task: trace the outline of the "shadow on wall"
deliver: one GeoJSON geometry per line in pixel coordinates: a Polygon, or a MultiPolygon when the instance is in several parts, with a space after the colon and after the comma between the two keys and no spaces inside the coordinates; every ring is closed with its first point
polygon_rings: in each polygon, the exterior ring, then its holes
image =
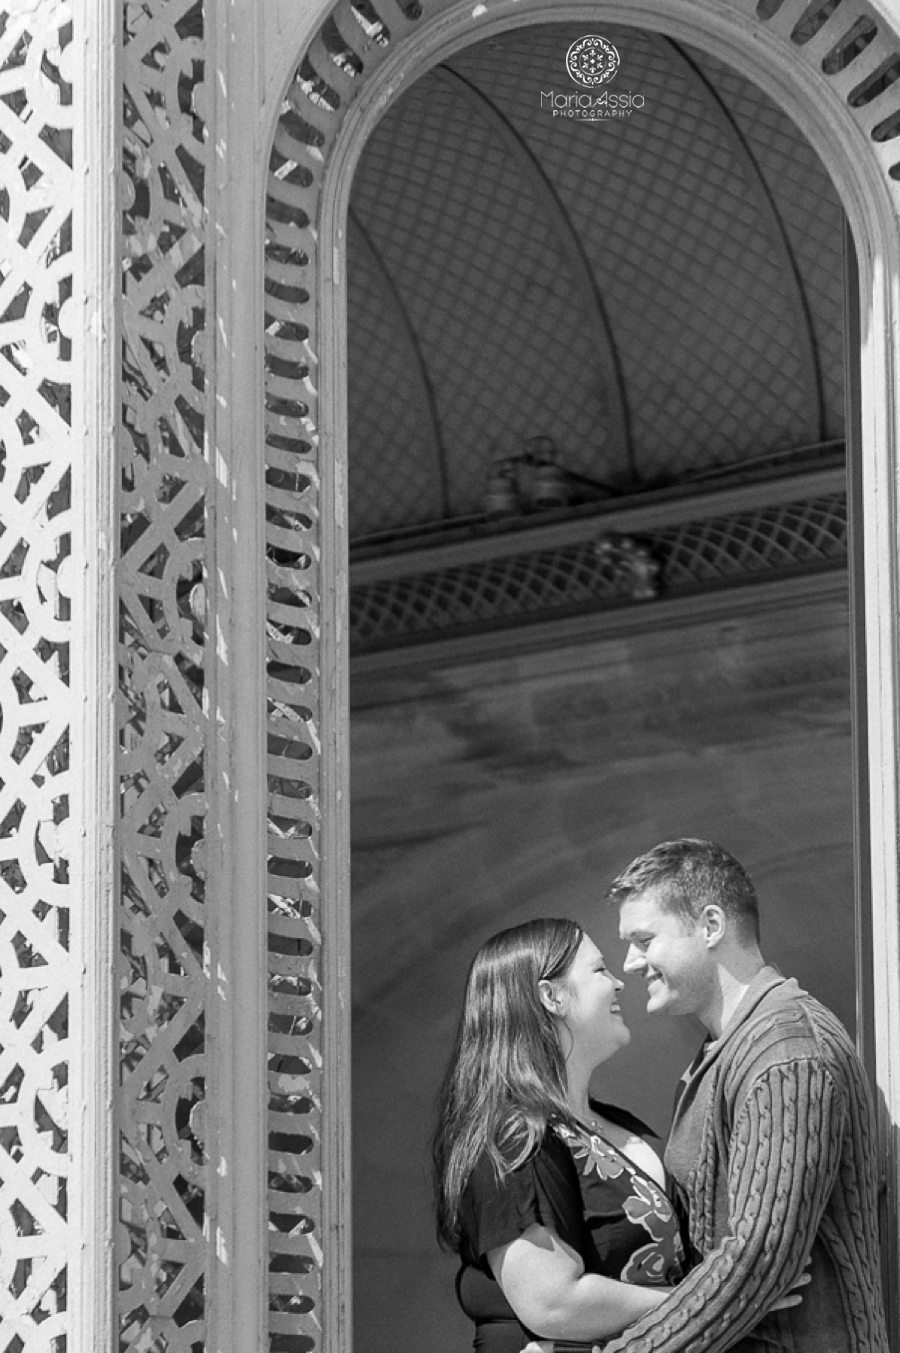
{"type": "MultiPolygon", "coordinates": [[[[437,1250],[431,1216],[428,1147],[434,1099],[455,1028],[468,964],[481,941],[502,927],[542,914],[571,915],[586,927],[619,973],[623,956],[615,916],[603,905],[604,886],[634,855],[664,838],[698,834],[719,840],[749,867],[761,896],[765,954],[833,1007],[852,1031],[855,1010],[849,661],[845,604],[825,602],[791,611],[701,624],[441,671],[398,672],[354,686],[352,719],[355,1350],[362,1353],[456,1353],[471,1346],[472,1328],[455,1305],[455,1260],[437,1250]]],[[[655,1024],[645,1015],[643,988],[629,982],[622,1000],[633,1043],[604,1069],[594,1088],[600,1097],[626,1105],[664,1135],[676,1080],[702,1040],[701,1030],[687,1020],[655,1024]]]]}

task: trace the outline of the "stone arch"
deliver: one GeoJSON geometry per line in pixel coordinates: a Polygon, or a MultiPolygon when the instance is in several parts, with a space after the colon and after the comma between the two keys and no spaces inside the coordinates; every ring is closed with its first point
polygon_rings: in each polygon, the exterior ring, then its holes
{"type": "MultiPolygon", "coordinates": [[[[308,1298],[332,1348],[350,1348],[342,1274],[349,1271],[348,1140],[339,1123],[349,1087],[347,1046],[348,838],[346,819],[346,428],[345,399],[346,214],[353,171],[364,143],[387,106],[409,82],[447,55],[494,32],[551,18],[652,28],[702,48],[744,71],[788,113],[820,154],[843,201],[859,254],[861,449],[855,519],[866,526],[855,574],[868,704],[859,790],[869,800],[867,861],[877,943],[871,956],[877,1025],[873,1062],[880,1091],[885,1148],[890,1153],[887,1214],[896,1217],[897,1175],[896,1123],[900,1120],[900,977],[897,907],[897,560],[895,499],[898,417],[893,395],[900,272],[900,34],[881,9],[862,0],[648,0],[644,3],[542,4],[535,0],[504,0],[490,5],[441,0],[424,12],[417,0],[337,0],[287,77],[275,112],[266,185],[265,304],[265,533],[268,778],[269,1059],[278,1086],[270,1103],[270,1129],[280,1132],[297,1168],[283,1175],[284,1194],[309,1187],[300,1140],[321,1115],[322,1220],[322,1287],[308,1298]],[[283,1003],[298,993],[286,986],[285,955],[297,960],[319,1002],[316,1020],[285,1021],[283,1003]],[[277,1070],[296,1061],[322,1070],[321,1098],[286,1092],[277,1070]]],[[[270,1227],[270,1259],[275,1270],[293,1246],[270,1227]]]]}

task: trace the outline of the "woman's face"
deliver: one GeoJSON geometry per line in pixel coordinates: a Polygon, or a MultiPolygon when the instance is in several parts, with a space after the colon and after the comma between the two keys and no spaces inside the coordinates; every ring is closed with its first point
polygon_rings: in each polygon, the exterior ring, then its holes
{"type": "Polygon", "coordinates": [[[565,976],[552,984],[558,1004],[557,1010],[572,1039],[574,1053],[597,1066],[630,1042],[630,1033],[622,1017],[618,998],[624,984],[610,972],[600,951],[588,936],[584,935],[570,967],[565,976]]]}

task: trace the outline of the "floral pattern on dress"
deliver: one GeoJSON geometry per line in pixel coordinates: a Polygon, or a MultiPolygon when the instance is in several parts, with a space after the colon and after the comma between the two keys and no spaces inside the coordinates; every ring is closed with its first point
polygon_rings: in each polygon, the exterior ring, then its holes
{"type": "Polygon", "coordinates": [[[617,1179],[625,1172],[626,1166],[622,1155],[599,1136],[577,1133],[561,1123],[556,1129],[558,1135],[565,1141],[577,1163],[583,1163],[583,1173],[594,1172],[603,1179],[617,1179]]]}
{"type": "MultiPolygon", "coordinates": [[[[618,1181],[620,1193],[624,1192],[621,1202],[622,1213],[632,1225],[644,1231],[650,1238],[650,1243],[635,1247],[620,1273],[621,1280],[646,1285],[666,1285],[678,1282],[683,1273],[684,1249],[673,1208],[664,1190],[623,1152],[597,1132],[578,1131],[565,1124],[555,1124],[555,1132],[568,1146],[581,1176],[586,1182],[592,1177],[602,1181],[618,1181]]],[[[585,1194],[586,1212],[590,1209],[585,1194]]]]}
{"type": "Polygon", "coordinates": [[[625,1213],[631,1221],[647,1230],[653,1240],[659,1242],[665,1239],[670,1229],[668,1224],[672,1214],[671,1205],[660,1188],[648,1177],[633,1175],[632,1179],[633,1195],[626,1199],[624,1206],[625,1213]]]}
{"type": "Polygon", "coordinates": [[[681,1264],[674,1265],[663,1249],[657,1244],[650,1244],[635,1251],[628,1263],[622,1270],[620,1276],[621,1281],[644,1285],[669,1285],[677,1280],[681,1273],[681,1264]]]}

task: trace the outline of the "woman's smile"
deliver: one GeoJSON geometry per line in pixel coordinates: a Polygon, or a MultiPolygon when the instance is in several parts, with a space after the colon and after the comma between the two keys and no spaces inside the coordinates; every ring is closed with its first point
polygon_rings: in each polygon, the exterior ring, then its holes
{"type": "Polygon", "coordinates": [[[552,1007],[562,1020],[572,1041],[572,1050],[578,1059],[596,1066],[627,1044],[631,1036],[623,1017],[619,996],[623,982],[610,971],[601,952],[586,934],[582,939],[574,960],[565,978],[554,984],[552,1007]]]}

